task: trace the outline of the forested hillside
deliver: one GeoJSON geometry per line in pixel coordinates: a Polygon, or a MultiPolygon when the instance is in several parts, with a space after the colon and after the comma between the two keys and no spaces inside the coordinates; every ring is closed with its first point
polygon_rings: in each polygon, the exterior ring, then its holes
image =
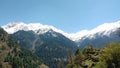
{"type": "Polygon", "coordinates": [[[1,28],[0,29],[0,68],[40,68],[41,63],[42,65],[42,60],[33,54],[32,52],[20,47],[19,45],[18,47],[18,43],[14,40],[1,28]]]}

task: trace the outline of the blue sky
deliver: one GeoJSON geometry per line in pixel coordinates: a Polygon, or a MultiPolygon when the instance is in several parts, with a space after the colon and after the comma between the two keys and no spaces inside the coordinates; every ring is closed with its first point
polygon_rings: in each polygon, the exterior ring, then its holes
{"type": "Polygon", "coordinates": [[[71,33],[77,32],[84,29],[88,29],[89,30],[96,27],[97,26],[106,22],[114,22],[120,20],[120,0],[0,0],[0,24],[1,26],[6,24],[10,22],[22,22],[29,23],[40,22],[42,24],[52,25],[66,32],[71,33]]]}

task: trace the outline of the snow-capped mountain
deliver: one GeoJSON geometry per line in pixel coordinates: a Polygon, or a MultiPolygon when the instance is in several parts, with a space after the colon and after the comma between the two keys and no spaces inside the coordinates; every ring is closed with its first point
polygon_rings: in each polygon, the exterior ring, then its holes
{"type": "Polygon", "coordinates": [[[10,34],[12,34],[20,30],[29,31],[33,31],[38,34],[42,34],[48,32],[46,31],[53,30],[59,32],[61,32],[61,30],[59,30],[52,26],[48,25],[43,25],[39,23],[34,23],[26,24],[22,22],[16,22],[18,23],[15,22],[11,23],[10,23],[4,26],[1,27],[3,28],[10,34]]]}
{"type": "MultiPolygon", "coordinates": [[[[38,29],[35,27],[36,28],[32,28],[35,30],[30,29],[27,27],[26,29],[22,29],[12,34],[10,34],[11,37],[19,42],[20,46],[33,52],[35,52],[33,53],[40,57],[42,57],[43,61],[46,61],[43,63],[48,64],[49,64],[49,67],[52,68],[58,68],[56,67],[57,65],[56,59],[61,59],[66,58],[66,57],[68,54],[68,50],[75,51],[76,49],[77,48],[78,48],[77,44],[73,41],[69,39],[62,34],[54,31],[49,25],[48,27],[44,28],[44,27],[40,29],[38,29]]],[[[23,25],[20,27],[23,28],[23,25]]],[[[38,27],[39,28],[40,28],[40,26],[38,27]]]]}
{"type": "Polygon", "coordinates": [[[54,26],[49,25],[45,25],[38,23],[32,23],[26,24],[22,22],[16,22],[10,23],[6,25],[2,26],[2,28],[10,34],[12,34],[20,30],[29,31],[33,31],[38,34],[43,34],[51,30],[55,31],[56,32],[60,33],[72,40],[74,41],[78,41],[82,40],[86,38],[92,39],[96,37],[95,36],[96,34],[100,34],[102,36],[110,36],[110,32],[111,33],[115,31],[119,28],[120,28],[120,21],[116,21],[118,22],[109,23],[105,23],[91,30],[84,30],[74,33],[70,33],[70,34],[63,31],[54,27],[54,26]]]}
{"type": "Polygon", "coordinates": [[[26,24],[22,22],[14,22],[10,23],[6,25],[2,26],[2,28],[10,34],[12,34],[20,30],[29,31],[33,31],[38,34],[43,34],[51,30],[55,31],[56,32],[60,33],[69,38],[70,38],[69,34],[65,32],[50,25],[45,25],[38,23],[32,23],[26,24]]]}
{"type": "Polygon", "coordinates": [[[95,38],[95,35],[98,34],[102,36],[108,36],[109,37],[111,33],[115,32],[116,30],[120,28],[120,21],[116,22],[110,23],[105,23],[91,30],[83,30],[79,32],[72,34],[68,35],[71,36],[71,39],[77,41],[79,41],[86,38],[92,39],[95,38]]]}
{"type": "Polygon", "coordinates": [[[59,30],[52,26],[44,25],[38,23],[34,24],[30,24],[18,23],[12,23],[5,26],[2,26],[10,35],[13,39],[17,40],[21,47],[22,47],[31,51],[35,54],[40,57],[42,57],[43,61],[45,61],[44,63],[49,65],[50,68],[57,68],[57,64],[56,59],[61,59],[61,61],[64,57],[65,59],[68,54],[68,50],[71,50],[73,53],[76,49],[77,48],[78,48],[77,44],[73,41],[69,39],[62,34],[57,32],[58,30],[59,32],[59,30]]]}
{"type": "Polygon", "coordinates": [[[80,34],[76,42],[78,42],[78,44],[80,47],[81,48],[82,48],[88,45],[91,45],[95,47],[101,47],[108,43],[113,42],[120,42],[120,21],[112,23],[105,23],[92,30],[88,31],[86,29],[86,34],[84,36],[80,37],[80,34]]]}

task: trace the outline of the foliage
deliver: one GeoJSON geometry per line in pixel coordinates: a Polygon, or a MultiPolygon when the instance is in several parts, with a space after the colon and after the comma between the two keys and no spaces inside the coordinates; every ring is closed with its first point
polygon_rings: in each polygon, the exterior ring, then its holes
{"type": "Polygon", "coordinates": [[[109,68],[120,68],[120,43],[111,43],[109,44],[101,50],[100,56],[100,60],[102,63],[106,63],[106,66],[109,68]]]}
{"type": "Polygon", "coordinates": [[[13,52],[7,55],[7,57],[6,57],[4,62],[7,62],[12,63],[13,68],[23,68],[21,67],[28,68],[36,68],[41,64],[41,60],[29,51],[24,49],[23,49],[19,51],[18,50],[14,50],[13,52]],[[14,54],[14,55],[13,56],[13,54],[14,54]]]}
{"type": "Polygon", "coordinates": [[[69,64],[68,63],[67,68],[120,68],[120,43],[111,43],[109,44],[108,44],[104,47],[100,49],[97,49],[91,46],[88,46],[84,48],[84,49],[80,51],[81,50],[76,50],[75,56],[73,61],[72,59],[72,64],[70,61],[69,64]]]}
{"type": "Polygon", "coordinates": [[[9,36],[4,30],[0,28],[0,68],[7,68],[5,67],[10,68],[38,68],[39,66],[40,64],[41,66],[42,60],[39,58],[34,54],[30,51],[20,47],[19,45],[18,47],[18,43],[9,36]]]}

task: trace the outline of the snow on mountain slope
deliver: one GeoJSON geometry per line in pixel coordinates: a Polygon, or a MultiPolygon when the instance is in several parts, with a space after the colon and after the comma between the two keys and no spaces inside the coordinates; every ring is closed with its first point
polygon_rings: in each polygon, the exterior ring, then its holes
{"type": "Polygon", "coordinates": [[[84,37],[94,38],[96,36],[93,36],[97,33],[103,35],[109,36],[109,34],[115,31],[119,28],[120,28],[120,21],[116,21],[118,22],[109,23],[105,23],[91,30],[85,30],[72,34],[71,35],[72,39],[77,41],[83,38],[84,37]]]}
{"type": "Polygon", "coordinates": [[[12,34],[20,30],[28,31],[32,30],[30,31],[33,31],[38,34],[43,34],[51,30],[55,31],[56,32],[60,33],[66,36],[66,37],[70,37],[68,35],[70,34],[66,33],[63,31],[52,26],[48,25],[43,25],[39,23],[32,23],[26,24],[22,22],[12,22],[14,23],[10,23],[6,25],[2,26],[2,28],[10,34],[12,34]]]}
{"type": "Polygon", "coordinates": [[[120,28],[120,21],[116,21],[118,22],[109,23],[105,23],[91,30],[83,30],[79,32],[75,33],[73,33],[69,34],[61,30],[49,25],[43,25],[39,23],[32,23],[26,24],[22,22],[19,22],[15,23],[17,22],[7,24],[7,25],[1,27],[10,34],[12,34],[20,30],[28,31],[31,30],[38,34],[43,34],[48,31],[51,30],[56,31],[54,32],[58,32],[69,38],[74,41],[77,41],[83,39],[83,37],[95,38],[94,37],[96,36],[93,36],[97,33],[103,35],[109,36],[110,33],[115,31],[116,29],[120,28]]]}
{"type": "MultiPolygon", "coordinates": [[[[48,31],[52,28],[54,28],[52,26],[44,25],[38,23],[32,24],[33,23],[28,24],[22,23],[24,22],[21,22],[17,23],[10,23],[4,26],[1,26],[10,34],[12,34],[20,30],[28,31],[31,30],[35,32],[38,32],[36,31],[41,30],[42,32],[43,33],[48,31]]],[[[40,31],[40,33],[41,33],[41,32],[40,31]]]]}

